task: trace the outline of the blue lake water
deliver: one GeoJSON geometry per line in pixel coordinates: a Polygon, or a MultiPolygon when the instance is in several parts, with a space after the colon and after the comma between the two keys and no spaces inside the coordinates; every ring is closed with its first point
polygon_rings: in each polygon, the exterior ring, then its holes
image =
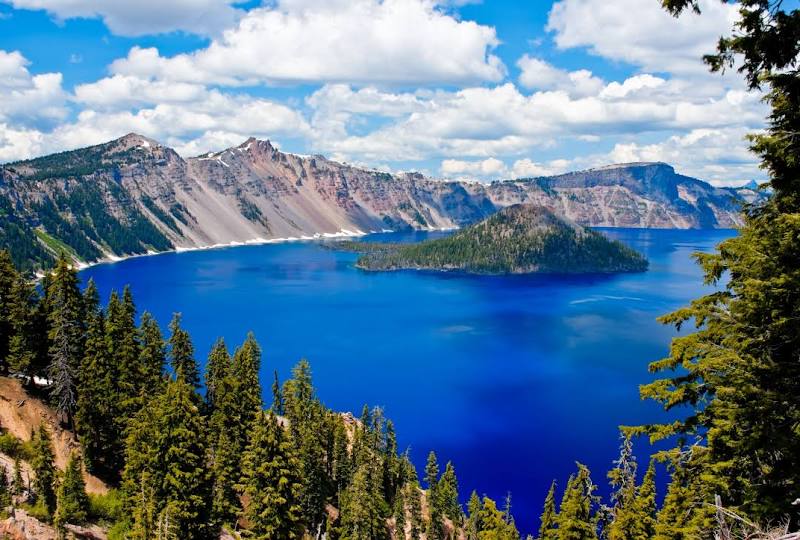
{"type": "MultiPolygon", "coordinates": [[[[648,381],[647,362],[664,357],[674,330],[656,323],[656,318],[704,292],[699,269],[690,258],[693,251],[708,251],[734,231],[678,231],[610,229],[603,231],[642,251],[651,261],[650,271],[639,274],[565,277],[543,276],[480,277],[416,272],[366,273],[353,268],[356,255],[328,250],[315,243],[276,244],[145,257],[91,268],[81,274],[95,279],[104,299],[112,289],[131,284],[139,310],[148,309],[165,327],[174,311],[182,312],[201,359],[220,335],[234,348],[253,329],[264,351],[262,379],[266,402],[275,368],[283,380],[300,357],[310,359],[320,398],[331,408],[359,412],[364,403],[381,406],[395,423],[401,447],[408,447],[421,475],[428,451],[434,449],[442,462],[453,460],[464,499],[474,489],[501,501],[510,490],[517,523],[528,533],[535,526],[547,488],[554,478],[563,486],[577,459],[587,464],[604,492],[606,488],[605,474],[618,452],[618,426],[664,419],[658,405],[638,400],[638,384],[648,381]]],[[[426,233],[375,235],[368,240],[423,239],[426,233]]]]}

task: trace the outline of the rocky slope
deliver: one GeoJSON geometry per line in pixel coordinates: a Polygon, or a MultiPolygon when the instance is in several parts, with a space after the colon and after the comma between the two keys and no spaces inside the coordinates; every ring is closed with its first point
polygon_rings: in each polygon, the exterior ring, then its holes
{"type": "MultiPolygon", "coordinates": [[[[367,270],[386,271],[408,269],[419,270],[454,271],[477,274],[580,273],[608,273],[645,271],[649,264],[642,255],[618,241],[611,240],[602,234],[555,215],[545,207],[528,204],[518,204],[500,210],[488,218],[461,230],[448,237],[410,244],[382,245],[359,258],[357,267],[367,270]]],[[[349,244],[370,246],[368,242],[352,242],[349,244]]]]}
{"type": "Polygon", "coordinates": [[[2,166],[0,170],[0,245],[10,248],[17,263],[33,268],[47,265],[56,251],[67,250],[78,260],[87,262],[141,253],[293,237],[298,238],[404,228],[449,228],[471,224],[511,204],[534,202],[580,224],[591,226],[683,228],[730,227],[739,224],[739,202],[761,196],[752,190],[717,189],[702,181],[676,174],[672,167],[657,162],[620,165],[544,178],[525,179],[487,184],[435,180],[413,173],[394,175],[333,162],[321,156],[304,157],[280,152],[268,141],[249,139],[236,148],[186,159],[158,142],[131,133],[110,143],[2,166]]]}

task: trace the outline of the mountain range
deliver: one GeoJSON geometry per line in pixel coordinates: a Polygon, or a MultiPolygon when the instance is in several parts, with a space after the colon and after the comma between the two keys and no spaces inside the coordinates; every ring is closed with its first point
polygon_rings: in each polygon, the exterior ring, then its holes
{"type": "Polygon", "coordinates": [[[48,265],[58,251],[66,251],[81,263],[151,252],[208,247],[221,244],[264,242],[271,239],[345,235],[380,230],[455,228],[474,223],[509,205],[527,203],[542,205],[557,214],[584,226],[670,228],[728,228],[741,224],[741,201],[751,202],[766,196],[751,185],[740,188],[720,188],[678,173],[666,163],[629,163],[546,177],[487,182],[435,180],[418,173],[393,174],[351,166],[318,156],[302,156],[281,152],[268,141],[249,139],[237,147],[185,159],[172,149],[135,133],[110,142],[0,166],[0,244],[9,248],[16,263],[31,269],[48,265]]]}

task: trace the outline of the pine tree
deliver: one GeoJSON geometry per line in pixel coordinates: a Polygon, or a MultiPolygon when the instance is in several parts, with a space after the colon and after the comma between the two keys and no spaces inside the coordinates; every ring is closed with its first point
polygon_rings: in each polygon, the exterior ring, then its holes
{"type": "Polygon", "coordinates": [[[51,381],[50,393],[57,412],[61,415],[67,424],[71,424],[77,401],[76,389],[78,368],[83,354],[83,299],[78,287],[77,272],[73,269],[64,254],[58,260],[51,280],[48,286],[49,316],[49,358],[48,375],[51,381]]]}
{"type": "Polygon", "coordinates": [[[417,478],[415,471],[412,479],[407,484],[406,498],[408,502],[410,518],[410,531],[409,540],[420,540],[424,527],[424,522],[422,512],[421,490],[417,478]]]}
{"type": "Polygon", "coordinates": [[[50,435],[43,423],[39,428],[33,440],[33,450],[34,456],[31,464],[33,469],[34,477],[34,490],[37,500],[41,502],[48,513],[52,515],[56,507],[56,494],[55,490],[56,480],[56,470],[54,462],[54,457],[50,435]]]}
{"type": "Polygon", "coordinates": [[[11,494],[15,497],[19,497],[23,495],[26,490],[26,486],[24,480],[23,480],[21,463],[19,458],[15,456],[12,477],[11,494]]]}
{"type": "Polygon", "coordinates": [[[463,511],[459,502],[458,485],[454,467],[450,461],[446,465],[445,470],[440,479],[437,486],[436,491],[442,511],[443,515],[451,520],[455,527],[460,525],[463,515],[463,511]]]}
{"type": "Polygon", "coordinates": [[[244,511],[244,516],[249,526],[249,536],[258,540],[272,540],[302,538],[303,526],[300,503],[301,485],[297,474],[299,462],[287,433],[278,423],[277,419],[273,413],[259,412],[252,428],[250,441],[242,461],[242,491],[248,502],[244,511]]]}
{"type": "Polygon", "coordinates": [[[468,513],[468,517],[466,522],[464,531],[466,540],[479,540],[479,533],[481,529],[480,519],[480,515],[482,508],[482,504],[477,492],[473,490],[467,505],[468,513]]]}
{"type": "Polygon", "coordinates": [[[175,313],[169,326],[171,333],[168,343],[169,343],[171,366],[177,378],[181,378],[196,389],[200,387],[200,378],[199,369],[194,358],[194,348],[189,335],[181,326],[181,313],[175,313]]]}
{"type": "MultiPolygon", "coordinates": [[[[792,503],[797,493],[788,493],[786,486],[800,486],[800,438],[796,432],[800,421],[800,365],[796,359],[800,344],[800,275],[796,256],[800,251],[800,159],[800,76],[796,67],[800,50],[800,10],[785,3],[760,0],[738,1],[739,14],[731,35],[719,39],[716,52],[703,58],[713,71],[724,71],[736,66],[752,91],[765,87],[765,101],[771,108],[766,131],[750,137],[752,150],[761,158],[761,166],[769,174],[771,194],[765,203],[744,207],[745,223],[738,235],[721,243],[714,254],[697,255],[706,283],[721,287],[661,320],[678,327],[695,321],[698,331],[675,338],[668,357],[651,365],[651,370],[665,375],[642,389],[643,397],[655,399],[665,407],[682,413],[678,421],[647,427],[646,431],[657,440],[681,434],[686,441],[698,435],[709,448],[699,472],[708,488],[703,501],[691,511],[702,512],[718,493],[726,504],[756,522],[777,522],[790,515],[790,529],[798,527],[800,517],[792,503]]],[[[701,4],[696,0],[663,0],[664,7],[676,15],[689,8],[699,12],[701,4]]]]}
{"type": "Polygon", "coordinates": [[[405,539],[406,523],[406,503],[404,490],[399,489],[394,499],[393,509],[393,513],[395,529],[395,538],[400,538],[405,539]]]}
{"type": "Polygon", "coordinates": [[[588,468],[578,463],[578,473],[571,476],[562,499],[557,520],[558,540],[597,540],[596,521],[593,515],[593,507],[596,501],[593,494],[596,487],[591,481],[588,468]]]}
{"type": "Polygon", "coordinates": [[[217,397],[217,390],[219,385],[223,384],[223,380],[231,375],[231,358],[223,338],[219,338],[213,345],[208,357],[206,365],[205,385],[206,389],[206,411],[209,415],[213,414],[217,397]]]}
{"type": "Polygon", "coordinates": [[[126,495],[126,509],[134,520],[130,534],[131,538],[148,540],[161,533],[166,538],[179,538],[183,540],[206,540],[218,532],[207,520],[211,514],[212,484],[208,469],[206,445],[207,434],[204,419],[198,406],[200,401],[194,390],[183,377],[165,383],[163,392],[155,397],[132,418],[126,445],[126,463],[123,475],[123,488],[126,495]]]}
{"type": "Polygon", "coordinates": [[[637,515],[636,500],[637,495],[636,482],[637,463],[633,454],[632,440],[630,436],[623,434],[619,458],[614,462],[615,466],[608,474],[612,488],[611,501],[612,505],[611,512],[612,520],[608,527],[608,539],[613,540],[632,540],[638,528],[639,515],[637,515]]]}
{"type": "Polygon", "coordinates": [[[62,529],[64,524],[82,524],[87,518],[89,507],[89,501],[85,489],[80,458],[72,455],[66,467],[63,478],[57,492],[57,506],[54,521],[58,529],[62,529]]]}
{"type": "Polygon", "coordinates": [[[244,442],[246,434],[254,420],[263,407],[259,374],[261,362],[261,350],[252,333],[249,333],[244,343],[234,353],[230,372],[234,382],[234,389],[240,422],[240,427],[244,442]]]}
{"type": "Polygon", "coordinates": [[[341,495],[341,507],[342,539],[353,540],[380,540],[388,537],[388,533],[385,520],[388,513],[388,509],[381,493],[382,489],[378,470],[374,463],[363,463],[355,471],[352,482],[341,495]]]}
{"type": "Polygon", "coordinates": [[[84,353],[81,365],[78,389],[78,398],[75,423],[84,451],[84,457],[90,471],[103,477],[112,479],[117,478],[123,463],[122,431],[117,410],[118,401],[117,397],[116,372],[107,346],[104,313],[98,310],[87,315],[88,322],[84,353]]]}
{"type": "Polygon", "coordinates": [[[558,540],[558,532],[556,528],[558,517],[556,510],[555,499],[556,482],[554,480],[551,484],[550,488],[545,499],[543,511],[540,518],[539,540],[558,540]]]}
{"type": "Polygon", "coordinates": [[[284,415],[284,402],[280,384],[277,370],[275,370],[272,388],[272,393],[273,397],[272,404],[272,408],[273,412],[277,415],[284,415]]]}
{"type": "Polygon", "coordinates": [[[637,492],[637,496],[635,504],[636,512],[635,511],[637,525],[636,532],[631,536],[631,540],[648,540],[655,537],[656,509],[657,511],[656,498],[655,473],[655,462],[651,460],[642,482],[637,492]]]}
{"type": "Polygon", "coordinates": [[[213,478],[212,497],[212,522],[219,524],[234,524],[240,511],[240,502],[236,487],[241,478],[241,456],[234,444],[229,437],[229,430],[223,429],[213,433],[218,433],[217,440],[212,451],[212,461],[211,465],[213,478]]]}
{"type": "Polygon", "coordinates": [[[130,419],[143,405],[142,398],[143,394],[141,386],[143,370],[140,361],[140,348],[137,340],[138,334],[135,322],[135,308],[129,287],[125,287],[121,301],[113,292],[107,308],[106,334],[109,352],[117,371],[116,377],[118,421],[124,429],[130,419]]]}
{"type": "Polygon", "coordinates": [[[0,516],[7,508],[12,505],[12,487],[9,483],[8,478],[8,472],[5,465],[0,465],[0,516]]]}
{"type": "Polygon", "coordinates": [[[7,249],[0,249],[0,375],[7,375],[9,367],[7,361],[9,353],[9,346],[11,338],[14,333],[11,311],[14,284],[19,277],[10,254],[7,249]]]}
{"type": "Polygon", "coordinates": [[[497,507],[495,501],[485,496],[484,496],[481,503],[481,508],[478,521],[479,525],[479,529],[478,536],[479,540],[519,540],[519,534],[513,522],[509,522],[508,516],[506,512],[501,512],[497,507]]]}
{"type": "Polygon", "coordinates": [[[426,534],[428,540],[444,540],[443,510],[438,491],[438,484],[439,468],[435,452],[431,451],[428,456],[425,472],[425,479],[428,487],[427,494],[427,498],[429,513],[429,517],[426,534]]]}
{"type": "Polygon", "coordinates": [[[35,316],[36,302],[38,298],[34,285],[30,283],[22,276],[18,275],[12,286],[11,295],[5,308],[9,317],[9,324],[11,333],[8,345],[8,354],[7,361],[9,366],[13,371],[25,375],[30,382],[35,374],[37,349],[36,344],[36,325],[35,316]]]}
{"type": "Polygon", "coordinates": [[[164,382],[164,369],[166,361],[166,346],[159,325],[148,311],[142,313],[139,329],[140,357],[139,363],[141,371],[140,391],[143,395],[143,402],[146,402],[148,396],[158,391],[164,382]]]}

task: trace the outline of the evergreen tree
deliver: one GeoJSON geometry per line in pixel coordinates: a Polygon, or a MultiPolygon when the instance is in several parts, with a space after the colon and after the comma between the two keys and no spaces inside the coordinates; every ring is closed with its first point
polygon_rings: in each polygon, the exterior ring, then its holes
{"type": "Polygon", "coordinates": [[[637,492],[637,496],[635,505],[636,511],[635,511],[637,527],[634,534],[630,536],[631,540],[648,540],[655,537],[656,509],[655,462],[651,460],[642,482],[637,492]]]}
{"type": "Polygon", "coordinates": [[[72,455],[66,467],[63,478],[57,492],[57,506],[54,520],[57,528],[62,529],[64,524],[82,524],[87,518],[89,507],[89,502],[82,473],[81,461],[77,456],[72,455]]]}
{"type": "Polygon", "coordinates": [[[249,537],[261,540],[277,540],[301,538],[303,533],[303,526],[300,503],[301,485],[297,473],[299,463],[286,431],[281,427],[273,413],[259,412],[252,428],[250,441],[242,461],[242,491],[248,502],[244,511],[244,516],[248,523],[249,537]]]}
{"type": "Polygon", "coordinates": [[[379,477],[375,466],[368,463],[362,463],[355,472],[351,483],[341,495],[341,504],[342,540],[380,540],[388,537],[385,520],[387,512],[386,505],[382,497],[379,477]]]}
{"type": "Polygon", "coordinates": [[[519,534],[513,522],[509,522],[507,513],[499,511],[494,500],[484,496],[481,503],[481,508],[478,521],[479,525],[479,529],[478,536],[479,540],[519,540],[519,534]]]}
{"type": "Polygon", "coordinates": [[[200,378],[199,369],[194,357],[194,348],[189,335],[181,326],[181,313],[175,313],[169,326],[171,333],[168,343],[169,347],[171,366],[177,378],[181,378],[196,389],[200,387],[200,378]]]}
{"type": "Polygon", "coordinates": [[[223,384],[223,380],[231,375],[231,358],[226,346],[223,338],[219,338],[212,347],[207,360],[205,382],[206,392],[205,396],[206,400],[206,410],[209,415],[213,414],[217,397],[217,390],[220,385],[223,384]]]}
{"type": "Polygon", "coordinates": [[[639,517],[637,513],[636,502],[637,495],[636,482],[637,463],[633,454],[632,441],[630,435],[623,435],[619,458],[614,462],[615,466],[608,474],[612,488],[611,499],[612,506],[611,511],[611,523],[607,525],[608,532],[607,537],[611,540],[632,540],[638,528],[639,517]]]}
{"type": "Polygon", "coordinates": [[[106,341],[105,318],[102,311],[98,310],[87,315],[88,322],[84,353],[80,371],[77,408],[75,421],[77,434],[80,438],[84,451],[84,457],[90,471],[105,478],[116,478],[121,470],[123,457],[122,434],[117,408],[116,370],[113,365],[106,341]]]}
{"type": "Polygon", "coordinates": [[[49,358],[48,375],[51,381],[50,393],[57,412],[63,417],[67,424],[71,424],[77,402],[76,387],[77,381],[76,376],[83,353],[83,299],[78,287],[77,271],[72,267],[64,254],[59,258],[48,286],[49,316],[49,358]]]}
{"type": "Polygon", "coordinates": [[[473,490],[467,505],[468,515],[464,530],[466,540],[479,540],[479,533],[481,529],[480,516],[482,508],[482,503],[476,491],[473,490]]]}
{"type": "Polygon", "coordinates": [[[539,540],[558,540],[558,532],[556,528],[558,517],[556,510],[555,499],[556,482],[553,481],[545,499],[543,511],[540,518],[539,540]]]}
{"type": "Polygon", "coordinates": [[[453,464],[449,460],[446,465],[445,470],[438,483],[436,491],[443,515],[450,519],[455,527],[460,525],[463,515],[463,511],[459,502],[458,485],[453,464]]]}
{"type": "Polygon", "coordinates": [[[11,333],[8,345],[8,366],[16,372],[27,376],[30,382],[36,373],[36,356],[37,352],[35,314],[37,296],[34,285],[26,280],[23,276],[19,275],[13,284],[9,304],[6,308],[8,312],[11,333]]]}
{"type": "Polygon", "coordinates": [[[125,287],[121,301],[117,296],[116,292],[112,293],[107,309],[106,328],[106,337],[110,355],[117,372],[116,376],[118,421],[123,430],[130,418],[142,407],[143,392],[141,387],[143,371],[140,361],[140,350],[138,340],[138,333],[135,322],[135,308],[129,286],[125,287]]]}
{"type": "Polygon", "coordinates": [[[12,504],[12,487],[9,483],[8,478],[8,472],[5,465],[0,465],[0,515],[12,504]]]}
{"type": "Polygon", "coordinates": [[[142,402],[146,402],[148,396],[159,390],[164,381],[164,368],[166,361],[166,346],[159,325],[148,311],[142,313],[139,329],[140,356],[139,363],[141,371],[140,391],[143,395],[142,402]]]}
{"type": "Polygon", "coordinates": [[[413,479],[407,482],[406,486],[406,498],[408,502],[410,522],[410,529],[409,540],[420,540],[424,527],[424,522],[422,512],[421,490],[417,479],[416,472],[414,472],[413,479]]]}
{"type": "Polygon", "coordinates": [[[445,535],[443,520],[443,511],[441,502],[438,491],[438,484],[439,468],[435,452],[431,451],[428,456],[425,471],[425,479],[428,487],[427,494],[427,500],[429,512],[429,519],[426,532],[426,536],[427,540],[443,540],[445,535]]]}
{"type": "Polygon", "coordinates": [[[249,333],[244,343],[235,351],[232,362],[231,373],[234,383],[234,388],[240,421],[240,428],[244,440],[246,440],[246,434],[254,420],[263,407],[259,374],[261,362],[261,350],[252,333],[249,333]]]}
{"type": "Polygon", "coordinates": [[[280,384],[277,370],[275,370],[274,375],[272,389],[273,400],[272,403],[272,408],[273,412],[277,415],[284,415],[284,402],[280,384]]]}
{"type": "Polygon", "coordinates": [[[16,497],[20,497],[24,494],[26,490],[26,486],[24,480],[23,480],[21,463],[18,457],[15,457],[13,470],[11,490],[12,496],[16,497]]]}
{"type": "MultiPolygon", "coordinates": [[[[719,284],[723,287],[662,318],[662,322],[679,327],[694,320],[699,331],[675,338],[668,357],[651,365],[651,371],[665,373],[665,377],[643,387],[642,396],[660,401],[667,409],[690,412],[678,421],[645,429],[655,440],[680,435],[701,437],[709,449],[702,461],[694,461],[707,486],[704,501],[690,511],[703,511],[718,493],[725,503],[757,522],[776,522],[790,516],[792,530],[800,523],[800,517],[792,503],[798,494],[786,488],[800,485],[800,363],[796,360],[800,344],[800,276],[797,259],[800,248],[800,137],[800,74],[797,67],[800,50],[800,10],[785,3],[762,0],[738,1],[739,15],[731,35],[719,39],[716,53],[704,57],[713,71],[723,71],[736,65],[753,91],[766,86],[765,101],[771,108],[766,131],[749,138],[770,178],[771,197],[764,204],[745,207],[745,223],[737,236],[720,243],[716,253],[697,256],[708,284],[719,284]]],[[[698,0],[663,0],[662,4],[676,16],[688,8],[701,11],[698,0]]]]}
{"type": "Polygon", "coordinates": [[[236,487],[241,477],[240,459],[241,455],[229,437],[229,430],[222,429],[211,433],[218,433],[217,440],[212,452],[212,461],[211,465],[213,476],[212,499],[212,522],[220,524],[234,524],[240,511],[240,502],[236,487]]]}
{"type": "Polygon", "coordinates": [[[34,490],[37,500],[41,501],[44,507],[51,516],[56,509],[56,470],[54,462],[54,457],[50,435],[43,423],[39,428],[33,440],[33,452],[34,456],[31,464],[34,475],[34,490]]]}
{"type": "Polygon", "coordinates": [[[7,375],[9,367],[7,361],[9,353],[9,347],[11,338],[14,333],[11,311],[14,296],[13,291],[14,285],[18,278],[17,272],[10,254],[7,249],[0,249],[0,375],[7,375]]]}
{"type": "Polygon", "coordinates": [[[211,514],[212,484],[207,464],[206,427],[198,406],[199,398],[182,376],[167,382],[162,393],[156,396],[132,418],[126,444],[126,463],[123,475],[123,488],[126,495],[126,508],[134,520],[129,537],[148,540],[154,536],[187,540],[206,540],[219,532],[207,521],[211,514]]]}
{"type": "Polygon", "coordinates": [[[578,473],[571,476],[562,499],[557,520],[558,540],[597,540],[596,521],[593,515],[593,507],[596,501],[593,494],[596,488],[590,479],[589,470],[583,464],[578,464],[578,473]]]}
{"type": "Polygon", "coordinates": [[[304,521],[312,532],[320,529],[324,521],[324,507],[330,488],[330,480],[327,475],[326,455],[321,436],[325,429],[325,409],[315,396],[312,383],[311,370],[307,360],[301,360],[293,370],[293,377],[285,382],[284,389],[285,413],[288,418],[292,438],[298,449],[303,487],[301,507],[304,521]]]}

